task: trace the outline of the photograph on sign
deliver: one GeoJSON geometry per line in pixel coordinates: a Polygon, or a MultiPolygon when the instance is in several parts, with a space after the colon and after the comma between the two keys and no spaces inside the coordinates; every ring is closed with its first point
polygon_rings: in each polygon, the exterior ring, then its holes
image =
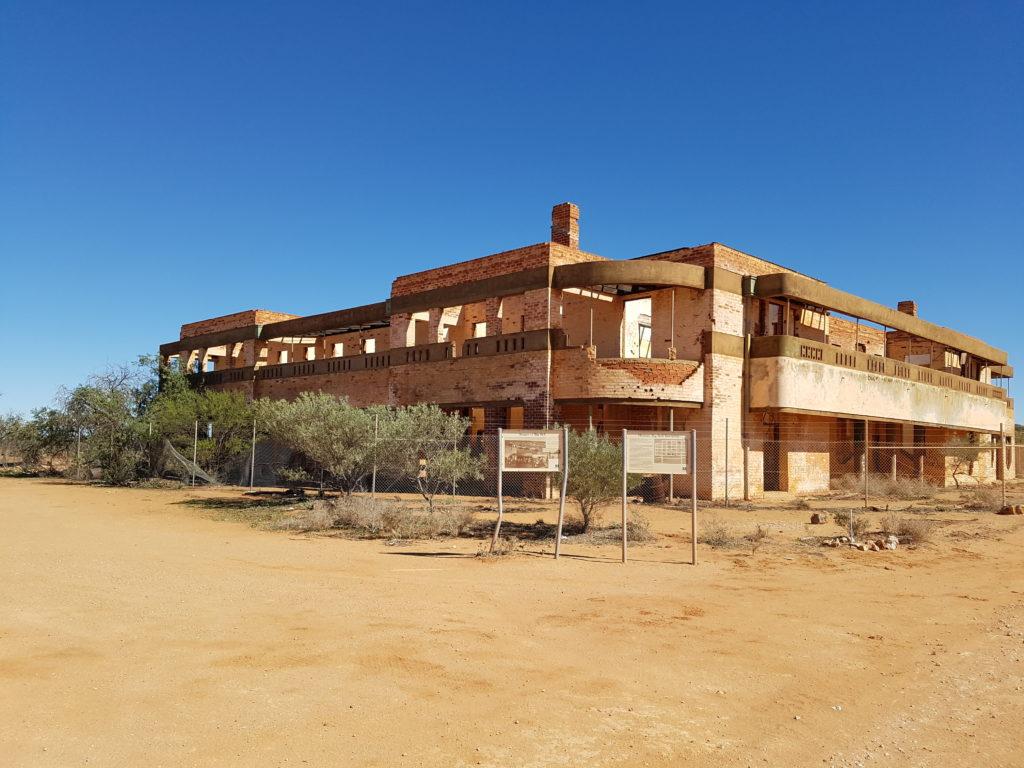
{"type": "Polygon", "coordinates": [[[502,470],[508,472],[556,472],[561,470],[561,454],[562,432],[557,430],[525,431],[514,431],[506,430],[501,433],[503,456],[502,470]]]}
{"type": "Polygon", "coordinates": [[[639,473],[682,474],[687,472],[688,436],[684,433],[662,432],[627,432],[627,471],[639,473]]]}

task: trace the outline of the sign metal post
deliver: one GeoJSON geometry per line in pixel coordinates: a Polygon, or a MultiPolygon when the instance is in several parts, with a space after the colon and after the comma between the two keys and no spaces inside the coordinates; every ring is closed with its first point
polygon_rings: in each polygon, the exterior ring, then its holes
{"type": "Polygon", "coordinates": [[[563,432],[562,457],[563,467],[561,491],[559,503],[559,511],[555,542],[555,551],[554,556],[557,561],[560,553],[560,545],[562,534],[564,519],[567,490],[568,475],[569,469],[569,430],[568,426],[563,426],[563,432]]]}
{"type": "Polygon", "coordinates": [[[628,483],[627,477],[628,457],[628,431],[624,428],[622,432],[623,445],[622,450],[623,459],[622,468],[622,499],[621,514],[622,536],[622,551],[621,558],[623,563],[627,563],[627,542],[628,538],[627,531],[628,505],[627,499],[628,483]]]}

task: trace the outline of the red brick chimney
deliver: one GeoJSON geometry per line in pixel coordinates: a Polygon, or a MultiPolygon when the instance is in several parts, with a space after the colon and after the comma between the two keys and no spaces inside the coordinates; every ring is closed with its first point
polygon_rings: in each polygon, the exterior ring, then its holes
{"type": "Polygon", "coordinates": [[[552,208],[551,227],[551,241],[574,248],[579,248],[579,209],[577,205],[567,202],[556,205],[552,208]]]}
{"type": "Polygon", "coordinates": [[[911,300],[899,301],[897,308],[899,312],[914,316],[918,316],[918,309],[916,301],[911,300]]]}

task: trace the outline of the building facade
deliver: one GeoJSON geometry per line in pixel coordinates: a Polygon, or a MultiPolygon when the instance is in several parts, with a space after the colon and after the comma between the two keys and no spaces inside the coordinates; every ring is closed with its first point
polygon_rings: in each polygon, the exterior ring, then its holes
{"type": "Polygon", "coordinates": [[[950,484],[952,459],[942,454],[941,446],[964,442],[986,447],[969,472],[975,483],[1013,476],[1013,405],[1001,383],[1013,376],[1006,353],[972,337],[921,319],[913,301],[892,309],[833,288],[820,281],[715,242],[624,260],[613,260],[579,249],[579,208],[567,202],[553,207],[550,241],[396,278],[386,301],[309,316],[253,310],[182,325],[179,340],[160,346],[163,361],[186,368],[205,387],[243,391],[249,397],[291,398],[306,390],[345,396],[353,405],[433,403],[468,415],[473,433],[561,424],[616,433],[624,429],[698,429],[701,496],[757,497],[767,491],[809,492],[827,488],[834,478],[867,470],[950,484]]]}

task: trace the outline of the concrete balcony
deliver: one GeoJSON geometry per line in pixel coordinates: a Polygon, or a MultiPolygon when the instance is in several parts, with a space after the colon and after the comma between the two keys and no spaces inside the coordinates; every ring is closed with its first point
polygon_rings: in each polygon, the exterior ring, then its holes
{"type": "Polygon", "coordinates": [[[461,346],[448,342],[397,348],[370,354],[360,354],[296,362],[222,369],[192,375],[192,382],[212,386],[256,380],[267,380],[364,371],[423,363],[434,363],[461,358],[488,357],[498,355],[547,350],[549,334],[552,348],[564,347],[564,334],[557,329],[528,331],[466,340],[461,346]]]}
{"type": "Polygon", "coordinates": [[[771,409],[924,424],[979,431],[998,431],[1000,427],[1013,424],[1013,407],[1004,390],[984,383],[891,359],[847,350],[791,336],[770,336],[753,339],[751,349],[750,372],[750,408],[771,409]]]}
{"type": "Polygon", "coordinates": [[[557,403],[590,402],[658,403],[678,405],[698,405],[704,402],[703,367],[698,361],[643,358],[597,358],[590,348],[568,348],[554,351],[552,363],[552,394],[557,403]]]}

